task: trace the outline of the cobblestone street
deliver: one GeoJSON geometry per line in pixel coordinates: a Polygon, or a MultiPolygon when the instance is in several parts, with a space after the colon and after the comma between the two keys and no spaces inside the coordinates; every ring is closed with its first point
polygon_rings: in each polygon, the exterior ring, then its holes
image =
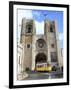
{"type": "Polygon", "coordinates": [[[30,80],[43,79],[50,79],[59,78],[63,78],[63,73],[61,72],[53,72],[49,73],[45,72],[28,72],[28,77],[23,80],[30,80]]]}

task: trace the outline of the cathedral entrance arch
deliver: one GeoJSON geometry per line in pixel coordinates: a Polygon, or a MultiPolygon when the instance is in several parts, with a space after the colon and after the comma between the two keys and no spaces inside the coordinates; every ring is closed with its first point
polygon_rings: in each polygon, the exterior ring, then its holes
{"type": "Polygon", "coordinates": [[[39,53],[36,55],[35,62],[35,70],[37,66],[37,64],[39,64],[47,63],[47,56],[43,53],[39,53]]]}

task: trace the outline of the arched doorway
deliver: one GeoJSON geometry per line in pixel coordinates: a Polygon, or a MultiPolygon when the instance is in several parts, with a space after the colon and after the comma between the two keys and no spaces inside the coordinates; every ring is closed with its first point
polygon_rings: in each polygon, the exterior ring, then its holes
{"type": "Polygon", "coordinates": [[[43,53],[39,53],[36,55],[35,64],[35,70],[37,65],[38,64],[47,63],[47,56],[43,53]]]}

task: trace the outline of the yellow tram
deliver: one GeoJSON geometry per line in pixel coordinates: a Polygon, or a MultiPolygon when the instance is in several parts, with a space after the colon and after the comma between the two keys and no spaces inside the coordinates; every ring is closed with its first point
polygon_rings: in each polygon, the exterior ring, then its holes
{"type": "Polygon", "coordinates": [[[51,72],[52,70],[52,66],[50,64],[44,63],[39,63],[37,64],[36,65],[36,71],[41,71],[45,72],[46,71],[51,72]]]}

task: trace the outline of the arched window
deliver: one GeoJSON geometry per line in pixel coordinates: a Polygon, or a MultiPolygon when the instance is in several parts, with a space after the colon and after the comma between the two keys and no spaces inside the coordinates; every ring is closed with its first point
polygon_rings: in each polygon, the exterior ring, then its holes
{"type": "Polygon", "coordinates": [[[26,25],[26,33],[32,33],[32,25],[26,25]]]}
{"type": "Polygon", "coordinates": [[[54,32],[53,27],[54,26],[50,25],[50,32],[54,32]]]}

